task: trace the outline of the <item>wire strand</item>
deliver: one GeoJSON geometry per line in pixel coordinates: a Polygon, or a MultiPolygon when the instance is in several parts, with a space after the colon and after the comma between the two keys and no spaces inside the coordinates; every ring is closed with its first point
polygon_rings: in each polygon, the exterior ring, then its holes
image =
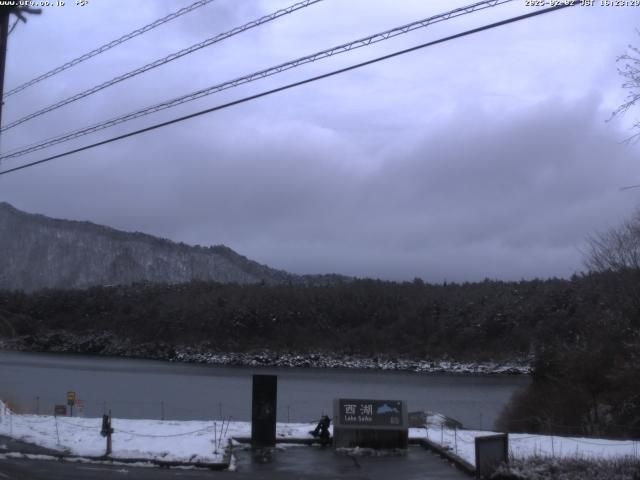
{"type": "Polygon", "coordinates": [[[6,170],[0,171],[0,175],[3,175],[44,163],[66,156],[120,140],[186,120],[244,103],[276,93],[350,71],[428,47],[487,30],[544,14],[556,11],[575,5],[572,3],[551,7],[493,23],[425,43],[340,69],[292,83],[210,108],[131,132],[55,155],[6,170]]]}
{"type": "Polygon", "coordinates": [[[177,437],[195,434],[196,433],[206,432],[210,431],[214,429],[215,425],[210,425],[210,426],[195,430],[181,433],[173,434],[160,435],[156,434],[143,434],[125,430],[115,429],[113,433],[122,434],[126,434],[131,435],[136,437],[157,438],[164,438],[177,437]]]}
{"type": "Polygon", "coordinates": [[[278,10],[268,15],[264,16],[228,31],[217,35],[178,51],[102,83],[27,115],[0,128],[1,133],[30,120],[77,101],[119,83],[161,66],[236,35],[274,20],[278,18],[322,1],[323,0],[305,0],[283,9],[278,10]]]}
{"type": "Polygon", "coordinates": [[[14,88],[3,95],[4,99],[57,74],[81,63],[112,48],[147,32],[161,25],[177,18],[205,5],[215,0],[198,0],[192,4],[131,32],[122,36],[72,60],[14,88]]]}
{"type": "Polygon", "coordinates": [[[347,52],[398,36],[429,25],[513,1],[514,0],[486,0],[420,20],[324,50],[278,65],[184,95],[91,126],[61,135],[51,139],[0,156],[0,160],[17,157],[70,140],[138,118],[210,95],[228,89],[274,75],[293,68],[338,54],[347,52]]]}
{"type": "Polygon", "coordinates": [[[18,18],[16,18],[12,25],[7,34],[7,36],[11,35],[12,31],[13,32],[17,25],[20,19],[18,18]]]}

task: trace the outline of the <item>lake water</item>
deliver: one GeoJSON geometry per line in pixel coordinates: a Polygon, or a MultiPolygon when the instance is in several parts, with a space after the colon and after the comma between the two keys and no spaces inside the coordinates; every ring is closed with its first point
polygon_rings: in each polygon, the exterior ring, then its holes
{"type": "Polygon", "coordinates": [[[180,420],[209,419],[231,416],[236,420],[250,420],[252,374],[278,374],[278,421],[304,422],[317,420],[323,413],[331,414],[333,398],[370,398],[407,400],[409,411],[426,409],[451,416],[470,428],[490,428],[501,410],[515,391],[531,382],[527,376],[482,376],[451,374],[423,374],[337,369],[288,369],[208,366],[145,360],[84,356],[0,351],[0,399],[6,400],[23,412],[52,413],[54,404],[65,404],[67,391],[74,391],[85,404],[83,416],[95,417],[110,409],[116,418],[160,418],[180,420]]]}

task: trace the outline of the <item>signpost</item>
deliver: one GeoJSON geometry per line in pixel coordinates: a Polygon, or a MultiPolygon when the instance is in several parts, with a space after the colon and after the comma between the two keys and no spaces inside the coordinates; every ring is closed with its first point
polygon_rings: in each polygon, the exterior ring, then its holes
{"type": "Polygon", "coordinates": [[[77,409],[77,415],[81,417],[84,415],[85,401],[80,399],[76,399],[75,401],[75,405],[77,409]]]}
{"type": "Polygon", "coordinates": [[[75,403],[76,399],[76,393],[73,391],[68,391],[67,394],[67,404],[70,408],[70,416],[73,417],[73,407],[75,403]]]}
{"type": "Polygon", "coordinates": [[[112,452],[112,434],[114,430],[111,425],[111,411],[109,411],[109,414],[104,414],[102,420],[101,436],[106,437],[106,451],[105,456],[109,456],[112,452]]]}
{"type": "Polygon", "coordinates": [[[396,400],[356,399],[334,399],[334,447],[340,447],[397,448],[404,449],[408,448],[408,417],[406,401],[396,400]]]}
{"type": "Polygon", "coordinates": [[[67,414],[67,412],[66,405],[55,405],[54,408],[54,416],[59,416],[57,415],[66,416],[67,414]]]}
{"type": "Polygon", "coordinates": [[[402,424],[402,414],[403,410],[402,401],[363,400],[339,399],[339,421],[341,425],[376,426],[391,426],[396,427],[402,424]]]}

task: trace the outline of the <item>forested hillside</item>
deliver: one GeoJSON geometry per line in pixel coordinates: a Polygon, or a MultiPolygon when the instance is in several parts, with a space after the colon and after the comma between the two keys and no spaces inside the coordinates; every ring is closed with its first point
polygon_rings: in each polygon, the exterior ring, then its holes
{"type": "Polygon", "coordinates": [[[203,345],[222,351],[242,351],[264,349],[301,352],[323,350],[372,355],[402,355],[412,357],[448,357],[460,359],[482,359],[520,357],[534,353],[541,344],[570,345],[582,341],[596,323],[617,322],[620,303],[609,288],[610,282],[604,275],[592,275],[565,280],[537,280],[517,282],[486,281],[477,283],[434,285],[421,282],[401,283],[361,280],[328,286],[278,285],[246,285],[197,282],[178,285],[141,285],[81,290],[47,290],[31,294],[0,292],[0,316],[4,336],[31,336],[35,344],[48,332],[69,332],[87,334],[108,332],[139,342],[154,342],[172,345],[203,345]]]}
{"type": "Polygon", "coordinates": [[[0,345],[9,348],[177,359],[177,351],[202,352],[269,352],[273,354],[354,355],[370,358],[472,361],[517,361],[527,357],[535,364],[531,388],[516,397],[501,419],[500,427],[510,430],[537,431],[591,435],[640,433],[640,275],[637,269],[575,276],[570,280],[551,279],[514,282],[487,281],[476,283],[432,285],[418,281],[403,283],[363,280],[322,286],[254,284],[246,285],[199,282],[177,285],[139,284],[127,287],[98,287],[85,290],[46,290],[30,294],[0,291],[0,345]]]}

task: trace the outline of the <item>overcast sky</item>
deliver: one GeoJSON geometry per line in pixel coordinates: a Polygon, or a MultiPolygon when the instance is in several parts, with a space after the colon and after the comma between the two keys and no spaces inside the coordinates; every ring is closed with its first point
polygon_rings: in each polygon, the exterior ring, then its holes
{"type": "MultiPolygon", "coordinates": [[[[601,7],[599,0],[594,7],[573,7],[453,41],[32,168],[0,177],[0,199],[24,210],[61,218],[87,220],[125,230],[140,231],[191,244],[224,244],[261,263],[299,273],[335,273],[403,280],[419,277],[431,282],[568,276],[583,269],[580,252],[586,235],[618,224],[636,209],[640,190],[619,191],[620,187],[640,183],[640,146],[622,144],[640,107],[623,118],[605,122],[625,97],[615,59],[633,44],[639,45],[640,7],[601,7]]],[[[314,52],[471,3],[457,0],[326,0],[129,80],[3,133],[3,152],[314,52]]],[[[217,0],[5,100],[3,124],[173,52],[293,3],[282,0],[217,0]]],[[[191,0],[91,0],[83,8],[68,0],[64,7],[45,7],[42,15],[17,26],[9,38],[5,91],[96,47],[189,4],[191,0]]],[[[3,161],[4,169],[108,137],[505,18],[534,10],[518,1],[434,25],[382,43],[317,62],[18,159],[3,161]]]]}

